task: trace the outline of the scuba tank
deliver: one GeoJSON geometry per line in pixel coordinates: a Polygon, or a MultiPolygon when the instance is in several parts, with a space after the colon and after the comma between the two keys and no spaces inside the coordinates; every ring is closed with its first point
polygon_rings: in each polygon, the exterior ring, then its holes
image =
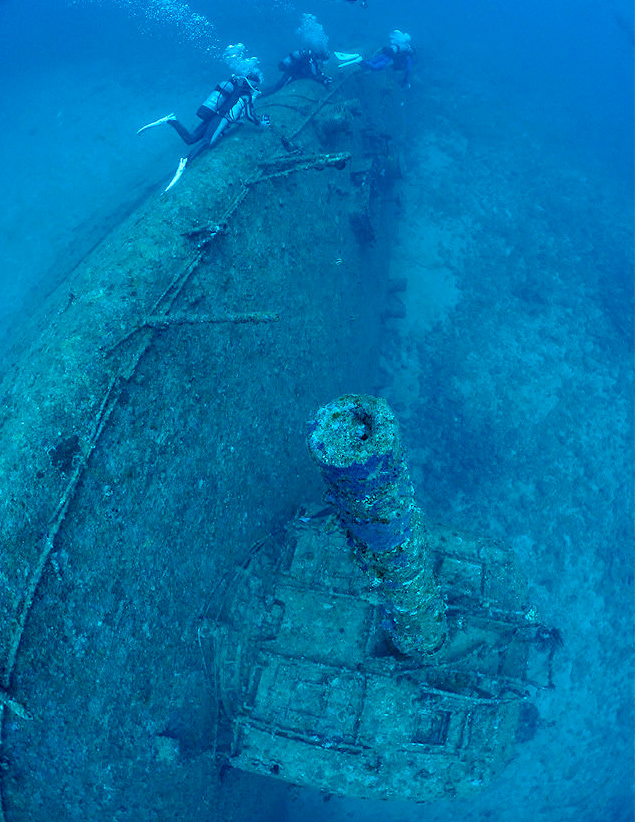
{"type": "Polygon", "coordinates": [[[218,84],[214,90],[199,108],[199,112],[204,109],[205,109],[213,114],[218,113],[221,107],[227,100],[234,90],[234,84],[229,80],[218,84]]]}
{"type": "Polygon", "coordinates": [[[279,71],[284,72],[290,72],[293,68],[301,59],[301,52],[297,50],[293,52],[288,54],[278,65],[279,71]]]}

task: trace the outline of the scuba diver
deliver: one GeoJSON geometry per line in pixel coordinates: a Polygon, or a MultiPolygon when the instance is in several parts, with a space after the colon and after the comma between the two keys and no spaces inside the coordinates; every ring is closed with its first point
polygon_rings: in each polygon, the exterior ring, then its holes
{"type": "Polygon", "coordinates": [[[311,79],[326,86],[332,82],[332,78],[323,73],[322,67],[330,56],[327,50],[321,49],[313,49],[309,48],[292,52],[279,63],[278,68],[282,72],[282,76],[275,85],[262,91],[262,96],[267,96],[278,91],[292,81],[302,79],[311,79]]]}
{"type": "Polygon", "coordinates": [[[336,56],[341,61],[339,68],[351,65],[358,64],[363,68],[373,71],[379,71],[391,66],[396,71],[404,71],[400,84],[402,88],[410,88],[410,74],[414,55],[414,51],[410,43],[411,39],[410,35],[395,29],[390,35],[390,44],[382,48],[366,61],[360,54],[336,52],[336,56]]]}
{"type": "Polygon", "coordinates": [[[175,185],[183,173],[188,162],[216,143],[228,126],[237,123],[242,119],[246,119],[259,126],[269,126],[269,116],[258,117],[254,110],[253,102],[260,93],[259,88],[263,75],[257,70],[251,70],[245,75],[232,75],[231,79],[219,84],[199,108],[196,115],[203,121],[190,132],[176,117],[173,113],[145,125],[138,130],[137,135],[149,128],[166,123],[174,129],[187,145],[194,145],[193,150],[185,157],[181,158],[176,173],[164,191],[166,192],[175,185]]]}

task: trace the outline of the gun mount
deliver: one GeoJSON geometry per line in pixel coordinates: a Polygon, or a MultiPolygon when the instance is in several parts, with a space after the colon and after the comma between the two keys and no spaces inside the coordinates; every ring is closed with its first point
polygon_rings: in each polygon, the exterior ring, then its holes
{"type": "Polygon", "coordinates": [[[489,782],[509,761],[517,741],[530,736],[538,714],[530,699],[532,689],[549,686],[557,633],[539,624],[527,600],[526,584],[510,550],[500,543],[427,522],[414,502],[396,422],[386,402],[371,397],[347,395],[319,410],[308,444],[327,481],[329,509],[303,509],[286,528],[262,542],[236,574],[224,581],[217,612],[207,617],[200,640],[232,732],[225,753],[233,766],[341,795],[374,798],[407,798],[420,801],[465,795],[489,782]],[[419,610],[415,590],[421,592],[425,606],[419,610]]]}

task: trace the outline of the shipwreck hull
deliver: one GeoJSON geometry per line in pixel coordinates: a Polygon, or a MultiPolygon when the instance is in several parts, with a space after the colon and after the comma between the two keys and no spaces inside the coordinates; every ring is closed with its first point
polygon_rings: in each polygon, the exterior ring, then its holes
{"type": "Polygon", "coordinates": [[[304,447],[305,421],[325,396],[373,387],[380,312],[385,308],[387,251],[391,230],[390,180],[398,175],[389,122],[399,122],[389,100],[352,80],[321,99],[317,84],[297,83],[259,107],[272,115],[273,128],[260,132],[243,126],[194,163],[171,192],[154,195],[115,229],[17,330],[1,380],[0,469],[0,652],[2,731],[2,809],[7,820],[71,819],[80,807],[89,819],[190,819],[223,812],[211,742],[216,715],[198,644],[198,625],[220,578],[246,555],[250,545],[320,489],[304,447]]]}

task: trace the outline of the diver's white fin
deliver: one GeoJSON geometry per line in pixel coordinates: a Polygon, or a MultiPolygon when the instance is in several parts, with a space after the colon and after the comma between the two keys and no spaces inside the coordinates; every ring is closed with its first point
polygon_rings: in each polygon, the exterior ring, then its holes
{"type": "Polygon", "coordinates": [[[175,120],[176,118],[175,114],[172,113],[157,120],[147,124],[141,127],[137,132],[138,135],[147,129],[152,127],[160,125],[167,122],[171,120],[175,120]]]}
{"type": "Polygon", "coordinates": [[[363,57],[357,53],[353,55],[343,55],[348,59],[337,58],[343,61],[339,62],[338,68],[340,68],[357,64],[363,61],[363,57]]]}
{"type": "Polygon", "coordinates": [[[336,58],[340,61],[348,62],[360,56],[358,53],[348,53],[336,51],[334,53],[336,58]]]}
{"type": "Polygon", "coordinates": [[[185,157],[180,159],[179,164],[177,170],[172,179],[168,185],[164,190],[164,193],[171,189],[178,181],[182,175],[187,163],[187,158],[185,157]]]}

